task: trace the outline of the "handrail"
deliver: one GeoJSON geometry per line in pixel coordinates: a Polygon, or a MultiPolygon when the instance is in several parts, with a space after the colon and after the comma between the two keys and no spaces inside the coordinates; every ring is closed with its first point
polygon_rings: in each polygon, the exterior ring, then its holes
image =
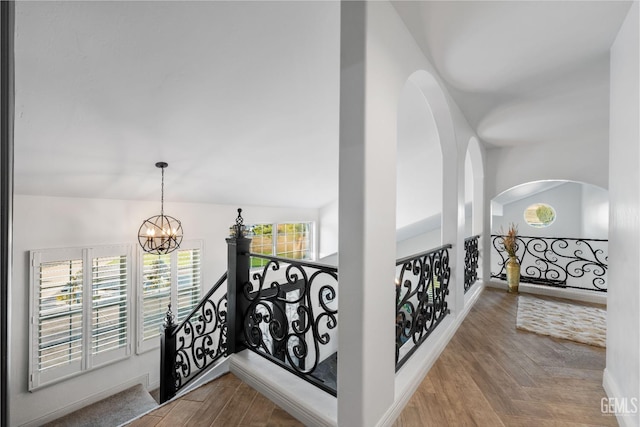
{"type": "Polygon", "coordinates": [[[225,272],[209,291],[202,297],[200,301],[173,331],[173,335],[176,335],[178,331],[184,328],[184,326],[190,318],[194,316],[197,311],[202,308],[205,303],[222,285],[226,281],[228,272],[225,272]]]}
{"type": "Polygon", "coordinates": [[[400,258],[396,260],[396,266],[403,264],[407,262],[441,250],[444,249],[448,249],[452,248],[452,244],[446,244],[429,250],[418,253],[400,258]]]}
{"type": "MultiPolygon", "coordinates": [[[[601,239],[583,238],[561,237],[538,236],[528,236],[518,235],[517,238],[538,239],[547,239],[568,240],[572,240],[579,241],[577,240],[585,241],[604,242],[608,242],[608,239],[601,239]]],[[[505,235],[501,234],[491,234],[491,237],[505,237],[505,235]]]]}
{"type": "Polygon", "coordinates": [[[228,279],[226,271],[221,277],[178,326],[174,323],[170,305],[165,319],[164,332],[161,337],[160,403],[164,403],[193,380],[203,371],[222,358],[227,355],[227,295],[226,288],[223,295],[215,302],[214,295],[228,279]]]}
{"type": "MultiPolygon", "coordinates": [[[[516,257],[521,265],[520,279],[521,283],[530,283],[555,287],[581,289],[600,292],[607,292],[606,274],[608,269],[608,257],[606,253],[608,240],[604,239],[523,236],[516,236],[516,257]]],[[[501,258],[491,264],[500,268],[498,272],[491,272],[491,278],[506,279],[505,267],[508,257],[501,242],[503,235],[491,234],[493,250],[501,258]]]]}
{"type": "Polygon", "coordinates": [[[245,304],[241,313],[244,341],[247,348],[335,397],[337,394],[336,372],[333,365],[337,359],[337,338],[333,336],[338,325],[337,295],[338,273],[337,267],[314,262],[248,253],[252,257],[268,260],[268,263],[252,273],[250,281],[243,286],[242,296],[245,304]]]}
{"type": "Polygon", "coordinates": [[[465,261],[464,268],[464,292],[466,293],[478,279],[478,275],[477,271],[479,258],[479,249],[478,244],[480,235],[475,235],[464,239],[465,256],[464,261],[465,261]]]}
{"type": "Polygon", "coordinates": [[[396,372],[400,369],[404,364],[435,329],[449,312],[447,299],[450,275],[449,258],[448,250],[453,247],[450,243],[442,246],[397,260],[396,267],[400,266],[400,272],[396,280],[396,372]]]}
{"type": "Polygon", "coordinates": [[[303,260],[288,258],[274,256],[256,253],[249,253],[248,255],[251,257],[266,259],[272,261],[279,261],[289,263],[293,262],[302,266],[321,269],[324,270],[337,271],[339,269],[335,266],[307,260],[303,260]]]}

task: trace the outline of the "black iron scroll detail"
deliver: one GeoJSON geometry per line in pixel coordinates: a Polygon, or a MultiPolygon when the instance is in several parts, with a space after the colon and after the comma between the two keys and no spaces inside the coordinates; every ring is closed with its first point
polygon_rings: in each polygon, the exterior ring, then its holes
{"type": "Polygon", "coordinates": [[[333,372],[326,372],[325,360],[335,357],[338,342],[332,342],[332,333],[337,327],[337,285],[338,277],[337,268],[316,263],[250,253],[250,257],[266,260],[267,264],[252,275],[252,281],[244,284],[243,290],[247,305],[243,313],[243,329],[247,348],[257,353],[325,391],[335,396],[337,392],[337,381],[334,366],[327,369],[333,372]]]}
{"type": "Polygon", "coordinates": [[[476,235],[465,239],[464,244],[465,252],[464,275],[464,289],[465,294],[478,279],[478,273],[477,273],[479,257],[479,249],[478,245],[480,236],[476,235]]]}
{"type": "Polygon", "coordinates": [[[449,291],[450,270],[448,249],[453,248],[450,244],[432,250],[397,260],[396,265],[400,269],[396,284],[396,371],[403,365],[435,329],[449,312],[447,298],[449,291]]]}
{"type": "MultiPolygon", "coordinates": [[[[585,239],[518,236],[516,256],[521,266],[520,282],[525,283],[531,283],[556,287],[581,289],[602,292],[607,292],[606,274],[608,269],[608,257],[606,253],[608,246],[608,240],[602,239],[585,239]]],[[[492,235],[492,244],[494,251],[499,257],[497,264],[499,271],[491,273],[493,278],[506,279],[505,267],[508,257],[502,244],[503,236],[499,235],[492,235]]]]}
{"type": "Polygon", "coordinates": [[[192,311],[171,333],[171,337],[175,344],[175,353],[170,358],[173,362],[173,370],[171,378],[162,378],[161,381],[172,381],[173,396],[200,373],[226,355],[227,347],[227,301],[226,286],[222,287],[228,277],[226,272],[192,311]]]}

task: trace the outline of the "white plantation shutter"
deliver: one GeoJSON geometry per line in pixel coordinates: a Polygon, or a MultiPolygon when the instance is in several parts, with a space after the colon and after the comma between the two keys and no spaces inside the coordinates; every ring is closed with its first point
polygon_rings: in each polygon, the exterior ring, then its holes
{"type": "Polygon", "coordinates": [[[91,351],[92,355],[101,357],[115,351],[126,349],[128,345],[128,300],[128,278],[130,274],[126,255],[110,256],[92,258],[92,320],[91,351]]]}
{"type": "Polygon", "coordinates": [[[171,254],[159,255],[154,255],[145,253],[143,257],[142,287],[143,301],[143,311],[144,315],[143,320],[142,336],[144,340],[150,339],[159,336],[161,326],[171,300],[171,254]]]}
{"type": "Polygon", "coordinates": [[[140,250],[140,262],[142,266],[139,289],[141,309],[139,315],[139,327],[137,352],[141,353],[158,347],[160,342],[159,338],[162,331],[162,325],[165,319],[169,303],[177,324],[183,320],[191,311],[199,301],[201,293],[201,271],[202,241],[187,242],[183,241],[180,248],[172,253],[158,256],[145,253],[140,250]]]}
{"type": "Polygon", "coordinates": [[[178,273],[177,274],[177,321],[180,322],[188,315],[199,301],[200,297],[200,249],[187,249],[189,250],[178,251],[177,262],[178,273]]]}
{"type": "Polygon", "coordinates": [[[41,371],[80,362],[82,358],[83,309],[82,280],[82,258],[68,261],[53,261],[40,264],[39,269],[38,324],[38,369],[41,371]]]}
{"type": "Polygon", "coordinates": [[[31,357],[29,363],[29,390],[34,389],[128,355],[129,351],[129,337],[130,247],[120,246],[82,249],[62,249],[31,252],[31,310],[30,341],[31,357]]]}

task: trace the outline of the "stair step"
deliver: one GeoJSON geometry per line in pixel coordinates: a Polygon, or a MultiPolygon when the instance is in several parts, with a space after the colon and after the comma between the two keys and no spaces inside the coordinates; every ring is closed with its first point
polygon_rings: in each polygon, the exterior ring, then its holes
{"type": "Polygon", "coordinates": [[[111,427],[120,425],[129,421],[157,407],[158,403],[154,399],[145,389],[141,384],[135,386],[64,416],[44,425],[48,427],[79,427],[83,426],[102,427],[111,427]]]}

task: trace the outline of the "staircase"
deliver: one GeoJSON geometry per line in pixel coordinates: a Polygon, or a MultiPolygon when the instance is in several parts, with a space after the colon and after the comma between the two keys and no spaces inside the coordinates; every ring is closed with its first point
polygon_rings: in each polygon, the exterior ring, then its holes
{"type": "Polygon", "coordinates": [[[142,385],[139,384],[135,386],[62,417],[44,425],[47,427],[84,427],[88,426],[97,427],[112,427],[124,424],[158,407],[158,403],[142,385]]]}

